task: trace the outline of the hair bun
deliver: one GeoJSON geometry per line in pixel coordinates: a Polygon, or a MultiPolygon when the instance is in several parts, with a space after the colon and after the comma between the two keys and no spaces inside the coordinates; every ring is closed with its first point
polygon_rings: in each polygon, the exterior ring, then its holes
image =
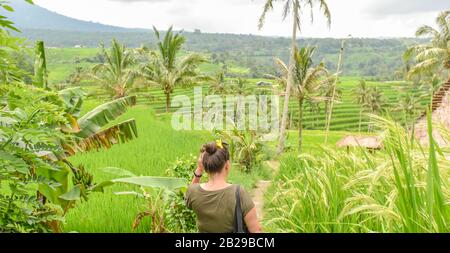
{"type": "Polygon", "coordinates": [[[216,153],[218,149],[216,143],[209,143],[205,145],[204,144],[204,149],[208,154],[212,155],[216,153]]]}

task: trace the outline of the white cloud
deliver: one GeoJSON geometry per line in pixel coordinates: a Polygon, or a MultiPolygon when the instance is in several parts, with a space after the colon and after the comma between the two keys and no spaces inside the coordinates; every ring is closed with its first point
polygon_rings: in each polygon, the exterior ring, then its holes
{"type": "MultiPolygon", "coordinates": [[[[275,6],[276,10],[267,16],[266,25],[262,31],[258,31],[257,26],[258,19],[263,7],[264,0],[123,0],[35,0],[36,3],[44,7],[62,14],[79,19],[126,27],[150,28],[154,25],[162,30],[172,25],[177,29],[193,30],[198,29],[207,32],[234,33],[285,36],[290,36],[291,26],[290,18],[283,22],[281,16],[281,4],[275,6]]],[[[349,33],[356,37],[384,37],[413,36],[415,29],[422,24],[432,25],[435,17],[439,11],[446,7],[450,7],[448,0],[339,0],[327,0],[332,14],[332,22],[331,29],[328,29],[325,21],[316,9],[314,25],[310,24],[308,15],[304,17],[303,28],[301,36],[310,37],[346,37],[349,33]]]]}

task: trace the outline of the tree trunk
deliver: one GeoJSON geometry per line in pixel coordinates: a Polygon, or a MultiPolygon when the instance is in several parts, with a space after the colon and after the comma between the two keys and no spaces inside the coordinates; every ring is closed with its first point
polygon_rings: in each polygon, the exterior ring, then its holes
{"type": "Polygon", "coordinates": [[[339,73],[341,69],[342,65],[343,56],[345,43],[345,38],[342,42],[340,52],[337,69],[336,76],[336,77],[333,84],[333,91],[332,96],[330,101],[330,105],[328,109],[329,109],[326,121],[326,127],[325,144],[327,144],[332,115],[333,113],[333,109],[334,101],[336,94],[336,87],[339,76],[339,73]]]}
{"type": "Polygon", "coordinates": [[[291,45],[291,49],[289,67],[288,73],[287,84],[285,94],[284,106],[283,111],[282,120],[280,130],[279,143],[277,153],[280,154],[284,151],[285,144],[286,128],[288,118],[289,108],[289,100],[294,80],[293,75],[294,70],[295,66],[295,52],[297,44],[297,33],[298,25],[297,21],[298,13],[298,1],[295,1],[293,7],[293,27],[291,45]]]}
{"type": "Polygon", "coordinates": [[[360,134],[361,131],[362,117],[362,110],[360,110],[359,117],[359,127],[358,130],[360,134]]]}
{"type": "Polygon", "coordinates": [[[299,156],[302,152],[302,144],[303,140],[302,135],[303,129],[302,125],[303,109],[303,98],[300,98],[299,101],[299,105],[298,122],[298,150],[299,156]]]}
{"type": "Polygon", "coordinates": [[[170,111],[170,93],[166,93],[166,113],[169,113],[170,111]]]}

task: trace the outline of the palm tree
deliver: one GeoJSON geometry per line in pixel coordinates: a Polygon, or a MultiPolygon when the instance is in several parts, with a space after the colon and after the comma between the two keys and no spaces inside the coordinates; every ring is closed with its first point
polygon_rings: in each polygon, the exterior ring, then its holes
{"type": "Polygon", "coordinates": [[[132,67],[135,62],[132,50],[128,50],[125,46],[120,44],[116,39],[113,39],[108,53],[102,44],[101,49],[101,54],[105,61],[106,62],[98,64],[92,68],[93,78],[100,81],[105,89],[115,98],[121,98],[127,96],[128,92],[132,89],[136,78],[139,74],[132,67]]]}
{"type": "Polygon", "coordinates": [[[150,62],[142,68],[141,73],[145,80],[150,84],[158,85],[163,91],[166,97],[166,112],[170,112],[170,97],[177,85],[189,85],[204,78],[204,77],[199,74],[198,67],[201,63],[206,62],[206,59],[202,56],[198,54],[190,54],[181,59],[178,56],[186,39],[181,33],[174,33],[171,26],[168,30],[162,40],[159,32],[154,26],[153,29],[158,40],[157,47],[157,53],[153,52],[150,53],[149,58],[150,62]]]}
{"type": "Polygon", "coordinates": [[[361,132],[362,116],[362,114],[364,110],[369,98],[368,95],[369,90],[366,84],[365,80],[361,79],[359,82],[358,86],[354,89],[353,88],[352,92],[354,96],[354,102],[355,102],[360,105],[359,120],[359,132],[361,132]]]}
{"type": "MultiPolygon", "coordinates": [[[[377,87],[373,87],[368,90],[368,92],[367,99],[365,104],[364,105],[368,110],[370,112],[373,114],[378,114],[382,112],[385,105],[385,103],[382,91],[377,87]]],[[[369,126],[369,133],[372,129],[372,119],[370,119],[369,126]]]]}
{"type": "Polygon", "coordinates": [[[250,93],[250,89],[248,80],[238,77],[237,79],[233,80],[229,88],[229,92],[235,94],[235,95],[244,96],[249,94],[250,93]]]}
{"type": "Polygon", "coordinates": [[[399,96],[398,102],[396,105],[396,111],[400,111],[403,112],[405,124],[408,128],[409,122],[411,119],[420,107],[420,103],[421,99],[424,96],[416,96],[412,93],[411,92],[407,92],[399,96]]]}
{"type": "Polygon", "coordinates": [[[437,29],[427,25],[419,27],[416,33],[416,37],[431,37],[431,41],[426,44],[417,45],[409,48],[404,55],[404,59],[408,60],[414,57],[416,64],[410,69],[409,74],[410,77],[415,75],[426,74],[431,74],[437,71],[442,77],[450,71],[450,10],[445,11],[440,13],[436,19],[437,29]]]}
{"type": "Polygon", "coordinates": [[[214,95],[222,95],[227,93],[228,86],[225,80],[225,74],[223,70],[216,73],[215,76],[210,78],[211,83],[209,89],[209,94],[214,95]]]}
{"type": "MultiPolygon", "coordinates": [[[[323,79],[323,77],[328,75],[328,72],[325,67],[323,63],[313,67],[312,57],[315,51],[315,48],[308,47],[308,48],[295,49],[294,60],[295,58],[294,71],[294,92],[298,102],[298,133],[299,137],[298,142],[298,152],[302,153],[302,144],[303,140],[302,136],[303,130],[303,107],[305,100],[314,99],[314,95],[318,92],[323,83],[330,80],[327,78],[323,79]]],[[[278,59],[277,62],[282,73],[288,73],[289,71],[285,63],[278,59]]],[[[284,76],[284,82],[288,83],[288,76],[284,76]]]]}
{"type": "MultiPolygon", "coordinates": [[[[289,100],[294,81],[295,51],[297,47],[297,31],[300,31],[301,25],[301,17],[300,15],[305,7],[311,9],[311,21],[313,21],[313,12],[312,12],[315,2],[319,4],[320,8],[323,12],[323,15],[327,18],[328,26],[331,26],[331,14],[325,0],[279,0],[284,3],[283,12],[283,19],[287,18],[289,14],[292,14],[293,21],[292,34],[291,49],[286,88],[283,112],[280,132],[280,136],[278,148],[279,155],[284,150],[285,142],[286,128],[289,111],[289,100]]],[[[264,26],[266,16],[269,11],[273,10],[273,4],[278,0],[266,0],[262,14],[259,20],[259,30],[264,26]]]]}

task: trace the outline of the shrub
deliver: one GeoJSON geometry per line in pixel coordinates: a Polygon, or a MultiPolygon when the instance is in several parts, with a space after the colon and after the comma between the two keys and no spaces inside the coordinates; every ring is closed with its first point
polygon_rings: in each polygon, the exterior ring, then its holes
{"type": "MultiPolygon", "coordinates": [[[[168,193],[168,207],[165,211],[166,219],[166,224],[169,231],[174,232],[197,232],[196,219],[195,213],[191,210],[187,208],[184,198],[185,190],[177,190],[179,191],[168,193]]],[[[189,183],[192,180],[193,172],[196,168],[197,164],[197,157],[192,155],[185,159],[178,159],[175,163],[173,167],[169,169],[166,173],[168,176],[186,179],[189,183]]]]}

